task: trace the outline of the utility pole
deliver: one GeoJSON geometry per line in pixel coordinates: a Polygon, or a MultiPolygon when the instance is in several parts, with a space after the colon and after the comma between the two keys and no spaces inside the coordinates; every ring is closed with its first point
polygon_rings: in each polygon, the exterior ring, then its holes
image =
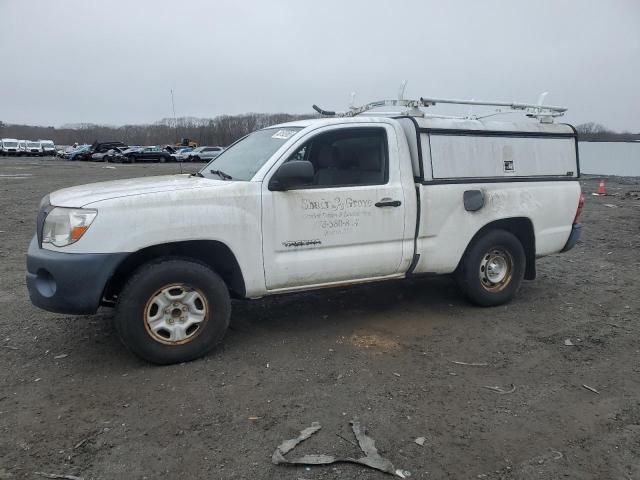
{"type": "Polygon", "coordinates": [[[171,89],[170,88],[172,106],[173,114],[174,124],[176,139],[175,144],[178,145],[179,141],[178,134],[177,121],[176,117],[174,99],[173,90],[171,89]]]}

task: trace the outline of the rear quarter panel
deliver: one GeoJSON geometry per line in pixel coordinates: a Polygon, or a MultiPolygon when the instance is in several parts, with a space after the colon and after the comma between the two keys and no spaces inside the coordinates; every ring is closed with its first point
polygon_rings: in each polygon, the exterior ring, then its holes
{"type": "Polygon", "coordinates": [[[417,252],[421,256],[414,272],[450,273],[455,270],[467,246],[476,233],[484,226],[496,220],[517,217],[524,217],[531,220],[535,233],[536,256],[543,256],[561,251],[569,236],[580,196],[580,182],[574,181],[537,181],[529,182],[434,184],[420,186],[421,206],[417,244],[417,252]],[[463,193],[468,190],[481,190],[484,196],[484,207],[475,212],[466,211],[463,202],[463,193]]]}

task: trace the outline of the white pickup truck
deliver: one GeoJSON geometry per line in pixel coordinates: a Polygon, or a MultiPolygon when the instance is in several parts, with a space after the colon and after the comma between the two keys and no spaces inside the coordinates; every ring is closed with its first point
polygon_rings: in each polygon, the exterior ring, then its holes
{"type": "Polygon", "coordinates": [[[499,122],[479,119],[429,117],[415,108],[397,117],[350,115],[291,122],[252,132],[231,146],[198,173],[120,180],[74,187],[53,192],[42,200],[37,220],[37,234],[30,244],[27,260],[27,284],[32,303],[45,310],[71,314],[92,314],[101,306],[114,306],[116,327],[127,348],[146,360],[161,364],[187,361],[205,355],[221,340],[230,322],[231,298],[253,299],[273,294],[402,278],[420,274],[453,274],[465,295],[480,306],[500,305],[512,299],[524,279],[536,278],[536,258],[570,249],[579,238],[582,203],[576,132],[572,126],[549,122],[555,110],[532,110],[543,121],[499,122]]]}

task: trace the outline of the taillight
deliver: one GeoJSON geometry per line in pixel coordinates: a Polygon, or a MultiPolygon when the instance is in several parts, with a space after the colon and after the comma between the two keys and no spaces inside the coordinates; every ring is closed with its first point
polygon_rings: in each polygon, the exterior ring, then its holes
{"type": "Polygon", "coordinates": [[[580,219],[583,209],[585,201],[584,196],[581,192],[578,205],[575,217],[573,223],[573,224],[577,224],[580,223],[580,219]]]}

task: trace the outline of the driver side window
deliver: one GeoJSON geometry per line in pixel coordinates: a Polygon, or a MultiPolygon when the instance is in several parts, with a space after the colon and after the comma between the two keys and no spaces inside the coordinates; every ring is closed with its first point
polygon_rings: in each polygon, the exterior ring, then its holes
{"type": "Polygon", "coordinates": [[[388,183],[388,154],[386,133],[384,128],[375,127],[373,128],[348,128],[319,134],[304,144],[286,160],[288,161],[305,160],[311,162],[314,168],[314,177],[313,182],[303,188],[372,185],[378,185],[388,183]]]}

